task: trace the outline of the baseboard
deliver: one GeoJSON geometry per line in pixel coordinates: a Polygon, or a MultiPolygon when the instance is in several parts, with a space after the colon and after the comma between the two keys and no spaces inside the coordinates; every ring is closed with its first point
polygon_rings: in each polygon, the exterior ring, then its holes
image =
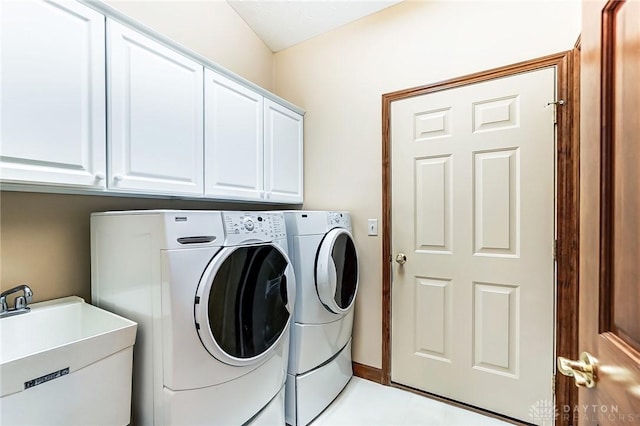
{"type": "Polygon", "coordinates": [[[377,368],[355,362],[352,362],[354,376],[358,377],[378,383],[382,384],[382,376],[383,378],[382,370],[377,368]]]}

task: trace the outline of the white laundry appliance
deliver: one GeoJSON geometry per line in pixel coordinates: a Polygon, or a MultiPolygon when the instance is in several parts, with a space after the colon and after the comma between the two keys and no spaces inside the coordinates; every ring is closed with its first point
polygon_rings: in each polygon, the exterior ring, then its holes
{"type": "Polygon", "coordinates": [[[284,392],[289,344],[290,317],[295,299],[295,277],[287,253],[285,221],[282,213],[219,212],[211,211],[130,211],[91,214],[92,277],[92,297],[94,304],[138,322],[138,338],[134,350],[133,425],[265,425],[284,424],[284,392]]]}
{"type": "Polygon", "coordinates": [[[289,246],[289,254],[293,262],[297,283],[296,309],[294,315],[294,323],[291,330],[291,341],[286,390],[286,423],[296,426],[306,425],[321,413],[337,396],[353,375],[351,359],[351,340],[354,309],[359,277],[358,258],[351,231],[351,218],[348,212],[302,211],[289,211],[285,213],[289,246]]]}

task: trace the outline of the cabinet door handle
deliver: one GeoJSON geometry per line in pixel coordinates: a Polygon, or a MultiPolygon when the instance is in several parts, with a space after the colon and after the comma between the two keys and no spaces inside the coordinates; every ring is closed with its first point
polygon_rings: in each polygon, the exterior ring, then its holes
{"type": "Polygon", "coordinates": [[[114,181],[119,182],[123,180],[125,178],[121,175],[115,175],[113,179],[114,181]]]}
{"type": "Polygon", "coordinates": [[[105,179],[105,175],[102,173],[99,173],[95,174],[95,179],[99,181],[101,181],[105,179]]]}

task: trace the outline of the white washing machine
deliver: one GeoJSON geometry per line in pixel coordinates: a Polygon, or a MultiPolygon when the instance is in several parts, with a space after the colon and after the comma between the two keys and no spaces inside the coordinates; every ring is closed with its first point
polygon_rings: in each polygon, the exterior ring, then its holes
{"type": "Polygon", "coordinates": [[[351,339],[355,300],[357,292],[359,275],[357,254],[351,231],[351,220],[348,212],[302,211],[287,211],[285,215],[289,245],[289,254],[293,263],[297,282],[296,308],[291,333],[291,341],[286,390],[286,422],[293,426],[307,425],[329,405],[346,385],[353,375],[351,359],[351,339]]]}
{"type": "Polygon", "coordinates": [[[138,337],[134,350],[133,425],[265,425],[284,424],[284,392],[289,344],[290,315],[295,301],[295,282],[293,270],[287,254],[286,230],[283,213],[218,212],[210,211],[130,211],[91,214],[92,277],[92,298],[94,304],[138,322],[138,337]]]}

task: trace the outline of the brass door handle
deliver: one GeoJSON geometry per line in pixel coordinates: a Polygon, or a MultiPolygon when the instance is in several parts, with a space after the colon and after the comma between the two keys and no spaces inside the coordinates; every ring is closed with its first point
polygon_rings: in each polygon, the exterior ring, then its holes
{"type": "Polygon", "coordinates": [[[398,264],[403,265],[406,263],[407,259],[406,255],[403,253],[398,253],[396,256],[395,260],[398,264]]]}
{"type": "Polygon", "coordinates": [[[582,352],[578,361],[570,360],[563,357],[557,357],[557,363],[558,371],[562,374],[569,377],[573,377],[577,387],[583,387],[592,388],[596,386],[597,377],[596,374],[597,359],[587,352],[582,352]]]}

